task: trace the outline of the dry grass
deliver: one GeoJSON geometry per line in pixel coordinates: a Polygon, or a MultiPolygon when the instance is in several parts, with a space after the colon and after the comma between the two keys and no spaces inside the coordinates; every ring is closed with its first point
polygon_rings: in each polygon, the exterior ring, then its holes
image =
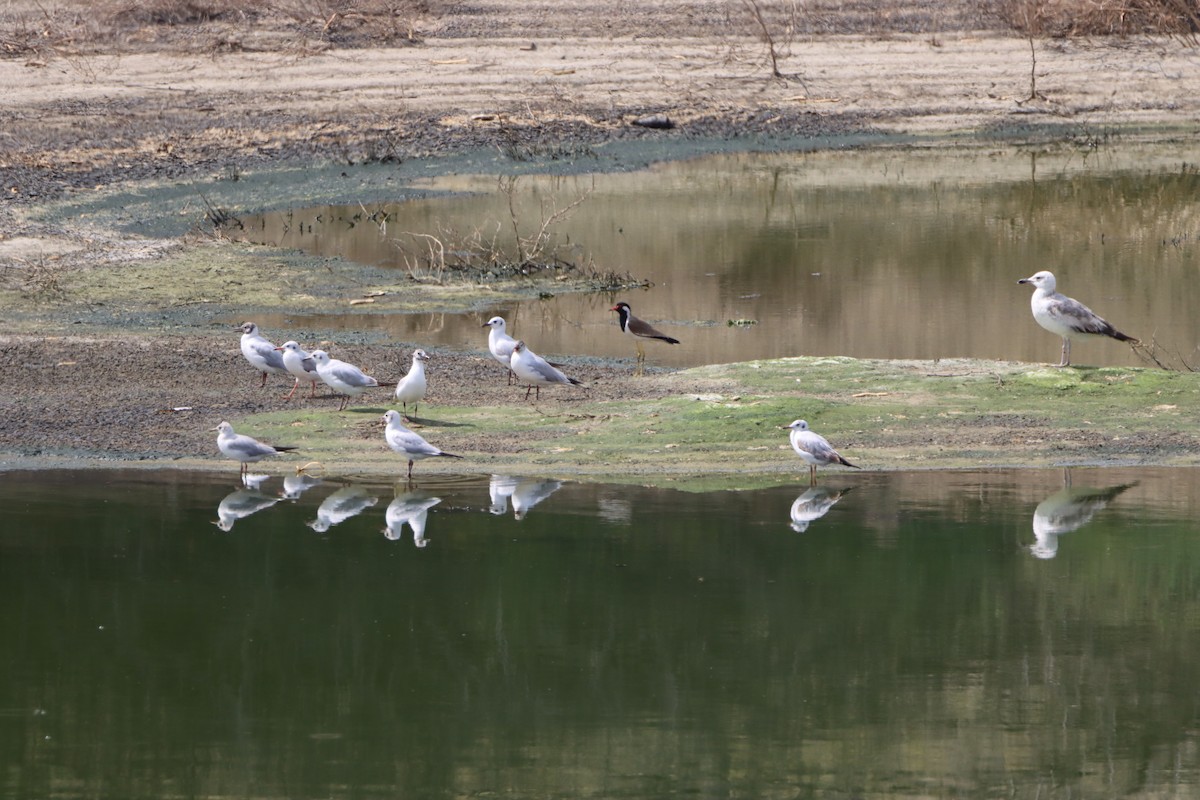
{"type": "MultiPolygon", "coordinates": [[[[216,52],[244,49],[310,49],[323,46],[360,47],[420,42],[423,24],[435,19],[449,30],[488,35],[488,12],[469,6],[451,6],[443,0],[101,0],[89,4],[58,0],[0,0],[0,57],[80,56],[132,52],[165,47],[188,52],[216,52]]],[[[1193,38],[1200,30],[1200,0],[974,0],[965,3],[952,0],[809,0],[712,0],[694,4],[696,12],[685,15],[689,25],[768,36],[783,44],[797,37],[835,33],[885,34],[955,30],[999,24],[1023,35],[1055,37],[1155,33],[1193,38]]],[[[661,24],[673,30],[678,21],[673,17],[661,24]]],[[[662,31],[647,29],[644,35],[655,35],[662,31]]]]}
{"type": "Polygon", "coordinates": [[[431,12],[431,0],[186,0],[104,0],[86,5],[52,0],[23,2],[19,0],[0,10],[0,57],[43,57],[53,55],[81,55],[138,51],[166,46],[183,51],[213,51],[249,48],[243,41],[243,34],[268,31],[277,35],[279,48],[286,49],[291,41],[309,41],[347,47],[357,47],[420,41],[419,20],[431,12]]]}
{"type": "Polygon", "coordinates": [[[993,17],[1022,35],[1041,37],[1127,36],[1138,34],[1172,35],[1192,39],[1200,32],[1200,0],[986,0],[986,11],[993,17]]]}

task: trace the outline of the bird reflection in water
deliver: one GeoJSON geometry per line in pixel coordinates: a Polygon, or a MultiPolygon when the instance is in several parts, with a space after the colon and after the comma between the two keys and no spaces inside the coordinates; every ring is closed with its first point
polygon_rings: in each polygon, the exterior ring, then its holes
{"type": "Polygon", "coordinates": [[[318,533],[322,533],[369,508],[377,503],[378,499],[370,494],[361,486],[350,485],[337,490],[327,497],[317,509],[317,519],[307,522],[308,526],[318,533]]]}
{"type": "Polygon", "coordinates": [[[495,515],[507,514],[509,500],[511,499],[515,519],[521,520],[530,509],[547,498],[562,486],[562,481],[549,479],[525,478],[493,474],[490,479],[489,490],[491,502],[489,512],[495,515]]]}
{"type": "Polygon", "coordinates": [[[790,510],[791,528],[798,532],[806,531],[810,523],[824,516],[851,488],[836,489],[814,486],[799,495],[794,501],[790,510]]]}
{"type": "Polygon", "coordinates": [[[299,471],[297,474],[285,476],[283,483],[283,489],[281,493],[281,498],[289,500],[297,500],[305,492],[323,482],[322,478],[310,475],[299,471]]]}
{"type": "Polygon", "coordinates": [[[511,495],[513,510],[515,519],[520,520],[535,506],[545,500],[562,486],[562,482],[557,480],[539,479],[527,479],[519,480],[511,495]]]}
{"type": "Polygon", "coordinates": [[[403,538],[403,525],[408,524],[412,531],[415,547],[422,548],[426,546],[425,530],[429,509],[441,502],[441,498],[431,496],[421,490],[398,493],[386,509],[384,535],[389,540],[395,541],[403,538]]]}
{"type": "Polygon", "coordinates": [[[489,490],[491,504],[488,511],[494,515],[503,515],[507,513],[509,499],[516,488],[519,481],[518,477],[493,474],[490,479],[489,490]]]}
{"type": "Polygon", "coordinates": [[[1032,526],[1036,541],[1029,547],[1031,554],[1040,559],[1053,559],[1057,553],[1059,536],[1076,530],[1089,522],[1096,513],[1102,510],[1112,501],[1131,487],[1136,486],[1136,482],[1106,488],[1084,487],[1072,487],[1069,470],[1064,473],[1065,487],[1044,499],[1034,510],[1032,526]]]}
{"type": "Polygon", "coordinates": [[[278,502],[280,498],[267,495],[255,489],[237,489],[224,497],[220,502],[217,509],[218,517],[214,524],[223,531],[230,532],[236,522],[273,505],[278,502]]]}

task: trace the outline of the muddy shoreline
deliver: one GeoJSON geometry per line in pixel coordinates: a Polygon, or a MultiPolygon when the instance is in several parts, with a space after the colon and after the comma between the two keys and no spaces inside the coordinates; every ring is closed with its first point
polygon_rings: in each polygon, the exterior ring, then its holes
{"type": "MultiPolygon", "coordinates": [[[[815,37],[788,47],[783,79],[763,75],[762,43],[711,27],[705,37],[578,37],[567,15],[540,21],[538,47],[516,39],[427,37],[418,44],[298,54],[283,48],[198,55],[170,40],[134,51],[0,61],[11,125],[0,147],[0,310],[0,349],[5,365],[0,405],[0,469],[138,464],[229,469],[216,455],[211,428],[226,417],[251,432],[314,438],[336,430],[347,467],[387,472],[378,419],[387,395],[339,417],[331,399],[280,404],[288,385],[277,379],[263,389],[240,355],[233,325],[264,311],[296,310],[284,292],[243,293],[265,271],[314,305],[393,278],[353,264],[326,268],[325,297],[301,276],[313,266],[300,255],[235,244],[213,233],[213,212],[242,213],[302,199],[416,195],[421,176],[459,172],[498,174],[633,169],[657,161],[717,152],[814,148],[1011,146],[1101,148],[1136,138],[1188,140],[1200,124],[1200,63],[1194,50],[1168,39],[1045,42],[1042,46],[1043,98],[1023,98],[1028,44],[993,31],[815,37]],[[650,113],[667,114],[676,127],[660,131],[632,123],[650,113]]],[[[479,352],[443,353],[431,370],[431,429],[478,457],[464,469],[571,472],[565,461],[545,458],[546,439],[575,434],[552,424],[514,449],[511,434],[482,427],[493,386],[518,414],[547,419],[612,415],[613,404],[653,403],[679,397],[741,394],[745,388],[692,371],[633,377],[630,363],[571,359],[572,372],[592,387],[586,395],[561,394],[535,410],[507,387],[481,348],[479,352]],[[470,438],[459,438],[454,425],[475,426],[470,438]]],[[[336,342],[339,356],[395,381],[414,343],[364,336],[336,342]]],[[[912,439],[880,444],[879,468],[957,466],[1014,460],[1000,437],[962,458],[906,460],[912,439]]],[[[437,286],[395,285],[410,307],[478,308],[508,292],[537,291],[529,282],[474,295],[437,286]]],[[[1183,464],[1196,445],[1189,434],[1161,430],[1115,460],[1183,464]]],[[[582,452],[577,476],[643,469],[635,464],[595,464],[582,452]]],[[[1095,462],[1074,448],[1093,440],[1080,431],[1063,433],[1068,461],[1095,462]]],[[[796,467],[782,451],[756,467],[784,479],[796,467]]],[[[970,438],[970,421],[946,420],[932,436],[970,438]]],[[[330,339],[328,330],[265,331],[312,344],[330,339]]],[[[700,459],[697,469],[729,457],[727,450],[700,459]]],[[[520,6],[500,3],[517,24],[520,6]]]]}

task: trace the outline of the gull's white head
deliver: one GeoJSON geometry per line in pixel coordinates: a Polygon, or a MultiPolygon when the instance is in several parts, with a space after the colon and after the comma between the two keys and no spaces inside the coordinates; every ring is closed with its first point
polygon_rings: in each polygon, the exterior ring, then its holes
{"type": "Polygon", "coordinates": [[[1056,287],[1056,279],[1052,272],[1042,270],[1027,278],[1019,280],[1018,283],[1023,284],[1032,284],[1038,289],[1048,292],[1054,292],[1056,287]]]}
{"type": "Polygon", "coordinates": [[[322,350],[315,350],[310,353],[310,357],[312,357],[317,364],[327,364],[330,360],[328,353],[322,350]]]}
{"type": "Polygon", "coordinates": [[[518,341],[513,348],[513,352],[516,353],[523,352],[527,350],[525,343],[522,341],[518,341]]]}
{"type": "Polygon", "coordinates": [[[400,414],[394,410],[389,410],[384,414],[382,418],[385,424],[390,425],[394,424],[399,425],[401,420],[400,414]]]}
{"type": "Polygon", "coordinates": [[[799,431],[805,431],[809,430],[808,423],[802,419],[797,419],[788,425],[787,428],[799,431]]]}
{"type": "Polygon", "coordinates": [[[231,424],[226,421],[222,421],[217,427],[213,429],[221,435],[232,435],[234,431],[231,424]]]}
{"type": "Polygon", "coordinates": [[[489,327],[504,332],[506,328],[506,322],[501,316],[495,316],[482,326],[480,327],[489,327]]]}
{"type": "Polygon", "coordinates": [[[293,352],[299,352],[301,349],[298,343],[294,341],[289,341],[276,348],[278,350],[285,350],[293,352]]]}
{"type": "Polygon", "coordinates": [[[428,355],[423,349],[418,349],[413,352],[412,356],[414,363],[418,361],[428,361],[430,357],[428,355]]]}
{"type": "Polygon", "coordinates": [[[258,328],[256,324],[252,322],[245,322],[237,328],[244,334],[249,335],[254,335],[258,333],[258,328]]]}

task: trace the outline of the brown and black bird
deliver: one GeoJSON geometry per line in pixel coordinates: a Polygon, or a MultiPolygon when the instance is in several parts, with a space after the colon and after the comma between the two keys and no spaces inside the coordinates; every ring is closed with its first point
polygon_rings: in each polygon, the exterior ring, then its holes
{"type": "Polygon", "coordinates": [[[628,303],[622,301],[613,306],[610,310],[619,313],[619,325],[622,331],[635,338],[637,353],[637,360],[639,364],[645,361],[645,356],[643,344],[643,339],[655,339],[663,341],[669,344],[680,344],[679,340],[664,334],[648,323],[634,316],[628,303]]]}

